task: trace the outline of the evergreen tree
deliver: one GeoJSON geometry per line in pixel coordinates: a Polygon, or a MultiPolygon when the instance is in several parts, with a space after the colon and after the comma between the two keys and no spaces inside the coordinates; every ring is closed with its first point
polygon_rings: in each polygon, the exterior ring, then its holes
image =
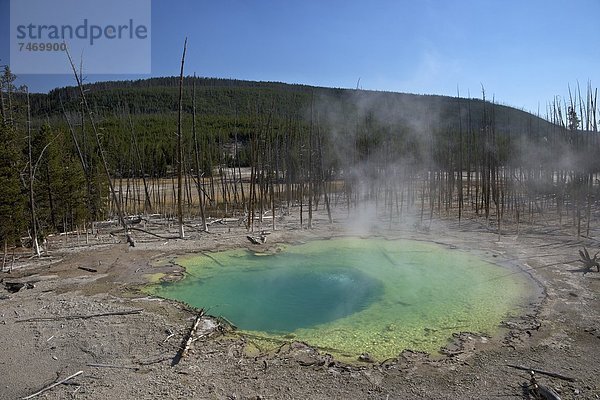
{"type": "Polygon", "coordinates": [[[17,244],[26,224],[25,205],[25,199],[19,179],[19,172],[22,166],[15,132],[13,128],[6,124],[0,124],[0,240],[4,246],[17,244]]]}
{"type": "Polygon", "coordinates": [[[2,122],[14,126],[14,93],[16,89],[13,82],[16,80],[16,76],[10,70],[9,66],[5,66],[0,80],[0,103],[2,122]]]}
{"type": "Polygon", "coordinates": [[[75,154],[71,149],[67,138],[63,132],[55,132],[48,124],[44,124],[35,137],[34,146],[36,201],[38,209],[38,220],[43,234],[59,231],[71,230],[90,217],[87,211],[86,186],[85,177],[80,163],[75,154]]]}
{"type": "Polygon", "coordinates": [[[574,131],[578,129],[580,124],[580,121],[576,111],[574,107],[569,105],[568,110],[568,129],[572,131],[574,131]]]}

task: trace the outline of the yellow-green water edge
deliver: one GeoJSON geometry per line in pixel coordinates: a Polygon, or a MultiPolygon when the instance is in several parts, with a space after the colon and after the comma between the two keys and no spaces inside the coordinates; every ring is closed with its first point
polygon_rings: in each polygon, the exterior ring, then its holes
{"type": "Polygon", "coordinates": [[[341,238],[315,241],[300,245],[284,245],[274,254],[258,255],[247,250],[235,250],[177,258],[177,262],[186,268],[187,277],[179,282],[171,282],[152,286],[149,291],[159,296],[183,301],[194,306],[208,308],[211,315],[223,315],[244,331],[268,338],[300,340],[328,350],[338,357],[352,359],[365,352],[380,360],[395,356],[405,348],[434,353],[447,343],[454,332],[465,331],[495,334],[501,320],[518,309],[535,291],[534,285],[521,274],[485,261],[475,255],[434,243],[404,240],[341,238]]]}

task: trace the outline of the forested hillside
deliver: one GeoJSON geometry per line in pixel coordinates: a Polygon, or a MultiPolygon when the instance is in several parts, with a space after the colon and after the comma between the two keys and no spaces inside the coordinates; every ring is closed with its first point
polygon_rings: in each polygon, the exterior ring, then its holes
{"type": "Polygon", "coordinates": [[[595,190],[594,175],[600,167],[595,152],[598,147],[595,93],[589,88],[587,95],[573,98],[568,105],[552,102],[544,118],[488,101],[484,91],[479,99],[315,87],[277,83],[186,77],[182,81],[181,122],[179,126],[179,77],[84,84],[85,103],[79,87],[58,88],[47,94],[27,94],[26,88],[15,88],[13,76],[7,68],[2,79],[1,172],[3,189],[0,195],[1,239],[6,246],[21,243],[20,238],[37,236],[40,241],[48,233],[88,226],[90,222],[115,216],[115,212],[176,214],[175,205],[182,199],[185,218],[200,216],[205,223],[207,215],[245,215],[249,230],[256,216],[281,206],[303,205],[310,221],[312,209],[333,199],[349,209],[362,201],[374,201],[393,219],[400,221],[403,210],[420,210],[420,217],[454,213],[460,218],[466,212],[494,219],[499,228],[504,217],[516,222],[547,207],[561,215],[575,213],[579,233],[583,222],[589,223],[595,190]],[[181,156],[177,156],[178,128],[181,132],[181,156]],[[180,164],[183,180],[174,181],[180,164]]]}

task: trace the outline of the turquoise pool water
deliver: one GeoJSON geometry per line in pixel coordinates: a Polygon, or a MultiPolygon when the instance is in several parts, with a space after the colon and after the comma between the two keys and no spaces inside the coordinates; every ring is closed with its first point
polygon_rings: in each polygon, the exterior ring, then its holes
{"type": "Polygon", "coordinates": [[[435,352],[446,343],[454,332],[467,331],[494,334],[501,320],[511,313],[515,313],[534,290],[532,283],[518,273],[485,261],[471,254],[433,243],[405,240],[344,238],[311,242],[301,245],[283,245],[273,254],[258,255],[245,249],[182,257],[176,261],[186,268],[187,277],[180,281],[154,285],[149,291],[159,296],[179,300],[194,306],[207,308],[209,314],[224,316],[241,329],[266,338],[302,340],[350,360],[365,351],[379,359],[395,356],[405,348],[435,352]]]}

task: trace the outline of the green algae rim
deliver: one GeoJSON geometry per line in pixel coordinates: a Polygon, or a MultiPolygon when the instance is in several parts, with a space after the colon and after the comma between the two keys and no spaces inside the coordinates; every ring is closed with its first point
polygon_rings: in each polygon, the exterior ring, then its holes
{"type": "MultiPolygon", "coordinates": [[[[278,335],[259,331],[242,331],[251,334],[253,338],[264,337],[265,341],[288,341],[292,339],[304,341],[332,353],[337,357],[348,361],[355,360],[357,355],[366,352],[378,359],[382,359],[395,356],[404,349],[420,350],[435,354],[452,338],[452,334],[461,331],[468,331],[495,335],[499,330],[499,323],[510,313],[521,313],[520,308],[530,296],[530,291],[533,286],[529,279],[525,279],[520,275],[506,272],[513,270],[485,260],[471,252],[467,253],[450,245],[414,240],[378,238],[368,238],[371,244],[375,243],[380,250],[383,245],[387,252],[397,253],[398,249],[389,248],[401,244],[400,251],[404,255],[417,252],[430,254],[434,257],[436,252],[442,252],[456,264],[457,260],[469,264],[476,264],[479,269],[494,270],[492,278],[505,279],[523,290],[515,298],[507,303],[505,293],[495,293],[491,303],[502,303],[508,306],[492,320],[468,325],[458,317],[457,323],[450,323],[458,315],[465,315],[450,309],[450,318],[443,319],[441,315],[436,315],[438,325],[443,327],[418,325],[419,318],[415,318],[399,327],[394,321],[384,325],[370,314],[385,314],[385,310],[392,303],[389,296],[359,312],[331,323],[278,335]],[[355,337],[349,339],[355,343],[351,348],[337,345],[341,343],[348,342],[348,331],[355,337]],[[406,337],[413,338],[407,342],[406,337]],[[371,328],[365,330],[365,325],[371,328]]],[[[331,245],[344,245],[348,248],[364,246],[364,239],[352,237],[344,237],[327,240],[316,240],[307,242],[301,245],[278,245],[275,252],[288,254],[303,253],[331,245]]],[[[218,272],[232,257],[267,257],[272,254],[250,254],[245,248],[221,252],[211,252],[208,256],[203,258],[204,267],[202,272],[205,277],[218,272]]],[[[177,258],[178,264],[182,265],[192,275],[196,272],[193,265],[199,254],[190,254],[177,258]]],[[[382,279],[388,291],[393,284],[394,280],[382,279]]],[[[373,269],[365,269],[366,273],[374,273],[373,269]]],[[[376,273],[374,278],[381,279],[376,273]]],[[[473,281],[481,283],[482,279],[473,281]]],[[[471,305],[471,309],[479,307],[471,305]]],[[[489,305],[489,300],[483,307],[489,305]]]]}

